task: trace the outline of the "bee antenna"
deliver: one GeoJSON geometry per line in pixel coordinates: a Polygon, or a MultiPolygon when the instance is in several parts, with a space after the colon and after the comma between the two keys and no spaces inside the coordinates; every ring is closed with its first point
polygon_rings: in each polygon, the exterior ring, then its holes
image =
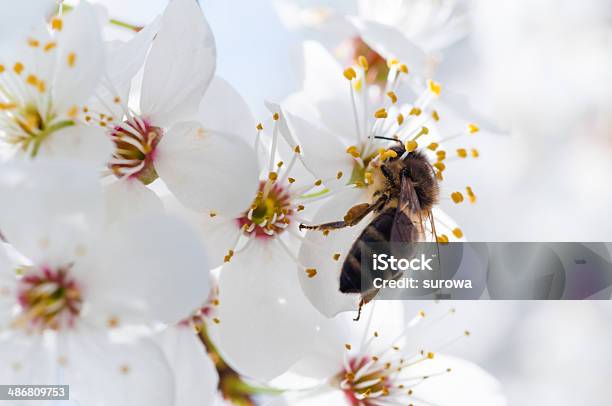
{"type": "Polygon", "coordinates": [[[400,142],[398,143],[402,144],[402,141],[398,139],[394,138],[387,137],[381,136],[376,136],[373,138],[378,139],[382,139],[391,141],[400,142]]]}

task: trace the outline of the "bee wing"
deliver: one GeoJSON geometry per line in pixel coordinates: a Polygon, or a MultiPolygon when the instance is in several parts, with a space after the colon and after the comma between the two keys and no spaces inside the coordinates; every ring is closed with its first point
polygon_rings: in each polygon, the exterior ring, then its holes
{"type": "Polygon", "coordinates": [[[421,213],[421,209],[417,195],[409,177],[405,172],[400,175],[400,190],[397,209],[396,210],[390,237],[390,242],[413,242],[418,241],[421,234],[421,224],[417,224],[412,220],[418,218],[422,224],[421,213]]]}

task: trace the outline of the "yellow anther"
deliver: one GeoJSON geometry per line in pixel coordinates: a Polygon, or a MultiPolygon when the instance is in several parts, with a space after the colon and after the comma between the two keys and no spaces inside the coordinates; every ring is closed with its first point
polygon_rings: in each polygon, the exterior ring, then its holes
{"type": "Polygon", "coordinates": [[[230,262],[234,254],[234,251],[230,249],[229,251],[228,249],[228,253],[224,258],[224,262],[230,262]]]}
{"type": "Polygon", "coordinates": [[[433,110],[431,114],[432,117],[434,121],[438,122],[440,119],[440,117],[437,111],[435,110],[433,110]]]}
{"type": "Polygon", "coordinates": [[[426,135],[429,134],[429,130],[428,127],[424,127],[426,126],[422,127],[420,131],[417,135],[417,137],[422,135],[426,135]]]}
{"type": "Polygon", "coordinates": [[[463,202],[464,198],[462,193],[460,192],[453,192],[451,195],[451,197],[454,203],[458,204],[462,202],[463,202]]]}
{"type": "Polygon", "coordinates": [[[29,38],[27,42],[29,46],[34,47],[38,47],[40,45],[39,41],[33,38],[29,38]]]}
{"type": "Polygon", "coordinates": [[[373,182],[373,174],[370,172],[366,172],[364,176],[367,184],[372,184],[373,182]]]}
{"type": "Polygon", "coordinates": [[[270,172],[268,176],[268,179],[273,182],[277,180],[278,176],[279,175],[275,172],[270,172]]]}
{"type": "Polygon", "coordinates": [[[14,103],[8,103],[0,102],[0,110],[9,110],[14,108],[18,106],[14,103]]]}
{"type": "Polygon", "coordinates": [[[396,158],[398,155],[396,151],[392,150],[387,150],[383,152],[382,156],[383,160],[386,160],[390,158],[396,158]]]}
{"type": "Polygon", "coordinates": [[[479,131],[480,130],[478,126],[475,124],[471,123],[469,124],[468,125],[468,129],[470,134],[473,134],[479,131]]]}
{"type": "Polygon", "coordinates": [[[345,344],[345,348],[350,351],[352,347],[350,344],[345,344]]]}
{"type": "Polygon", "coordinates": [[[460,228],[456,228],[452,230],[453,235],[457,238],[459,238],[459,239],[463,237],[463,233],[461,229],[460,228]]]}
{"type": "Polygon", "coordinates": [[[422,110],[421,109],[417,107],[414,107],[410,110],[409,115],[419,116],[422,112],[422,110]]]}
{"type": "Polygon", "coordinates": [[[213,317],[213,321],[215,324],[219,324],[221,322],[220,319],[215,317],[214,319],[213,317]]]}
{"type": "Polygon", "coordinates": [[[338,180],[342,178],[343,174],[343,172],[342,171],[338,171],[338,174],[337,172],[336,177],[338,180]]]}
{"type": "Polygon", "coordinates": [[[67,59],[67,63],[69,67],[74,67],[76,60],[76,54],[73,52],[72,52],[68,54],[67,59]]]}
{"type": "Polygon", "coordinates": [[[33,86],[37,86],[38,82],[38,80],[36,76],[31,74],[29,75],[28,75],[26,79],[26,83],[27,83],[33,86]]]}
{"type": "Polygon", "coordinates": [[[449,239],[447,235],[443,234],[437,237],[437,242],[443,244],[445,244],[449,242],[449,239]]]}
{"type": "Polygon", "coordinates": [[[388,91],[390,92],[387,92],[387,95],[394,104],[396,103],[398,99],[396,94],[392,91],[388,91]]]}
{"type": "Polygon", "coordinates": [[[348,67],[350,68],[345,69],[343,73],[344,77],[350,81],[351,80],[356,78],[356,74],[355,70],[351,67],[348,67]]]}
{"type": "Polygon", "coordinates": [[[273,115],[273,119],[274,121],[278,121],[280,117],[279,113],[275,112],[273,115]]]}
{"type": "Polygon", "coordinates": [[[446,151],[444,150],[440,150],[436,152],[437,157],[439,161],[443,161],[446,157],[446,151]]]}
{"type": "Polygon", "coordinates": [[[335,253],[333,256],[333,260],[336,261],[338,261],[341,256],[341,254],[339,253],[335,253]]]}
{"type": "Polygon", "coordinates": [[[361,156],[356,146],[349,146],[346,150],[347,153],[356,158],[361,156]]]}
{"type": "Polygon", "coordinates": [[[305,270],[306,273],[309,278],[313,278],[315,277],[317,273],[316,269],[313,268],[309,268],[305,270]]]}
{"type": "Polygon", "coordinates": [[[397,117],[397,121],[398,125],[402,125],[404,121],[404,117],[400,112],[397,117]]]}
{"type": "Polygon", "coordinates": [[[429,352],[427,355],[428,360],[429,359],[433,359],[435,355],[433,352],[429,352]]]}
{"type": "Polygon", "coordinates": [[[365,56],[361,55],[357,58],[358,65],[359,64],[365,72],[366,71],[369,69],[369,64],[365,56]]]}
{"type": "Polygon", "coordinates": [[[441,94],[441,84],[437,83],[430,79],[429,79],[427,83],[428,83],[428,87],[430,91],[438,96],[441,94]]]}
{"type": "Polygon", "coordinates": [[[261,123],[258,123],[256,127],[256,128],[258,131],[262,131],[264,127],[263,126],[261,123]]]}
{"type": "Polygon", "coordinates": [[[295,178],[290,177],[287,179],[290,184],[294,183],[296,181],[295,178]]]}
{"type": "Polygon", "coordinates": [[[399,62],[397,59],[393,58],[387,60],[387,64],[388,68],[390,68],[395,65],[400,63],[399,62]]]}
{"type": "Polygon", "coordinates": [[[303,211],[305,208],[305,206],[303,205],[298,205],[296,209],[299,213],[299,211],[303,211]]]}
{"type": "Polygon", "coordinates": [[[410,140],[405,143],[405,149],[408,153],[409,152],[415,151],[418,147],[418,143],[414,140],[410,140]]]}
{"type": "Polygon", "coordinates": [[[457,148],[457,155],[461,158],[466,158],[467,156],[467,150],[463,148],[459,148],[458,150],[457,148]]]}
{"type": "Polygon", "coordinates": [[[23,72],[24,68],[24,65],[20,62],[16,62],[13,67],[14,72],[19,75],[23,72]]]}
{"type": "Polygon", "coordinates": [[[46,89],[46,85],[44,81],[40,80],[39,79],[38,85],[37,87],[40,93],[44,93],[46,89]]]}
{"type": "Polygon", "coordinates": [[[217,213],[214,211],[210,211],[209,213],[209,217],[213,218],[217,216],[217,213]]]}
{"type": "Polygon", "coordinates": [[[314,183],[315,186],[320,186],[322,184],[322,180],[318,179],[320,180],[316,180],[314,183]]]}
{"type": "Polygon", "coordinates": [[[471,154],[473,158],[478,158],[479,156],[479,151],[476,149],[471,149],[471,154]]]}
{"type": "Polygon", "coordinates": [[[113,101],[115,104],[119,104],[121,102],[121,98],[119,96],[115,96],[113,100],[113,101]]]}
{"type": "Polygon", "coordinates": [[[61,30],[63,26],[63,22],[60,18],[56,17],[51,20],[51,26],[53,30],[61,31],[59,30],[61,30]]]}
{"type": "Polygon", "coordinates": [[[434,142],[430,143],[427,147],[429,149],[433,151],[434,151],[438,148],[439,144],[434,142]]]}
{"type": "Polygon", "coordinates": [[[401,64],[399,68],[399,71],[405,74],[408,74],[409,73],[409,69],[408,69],[407,65],[403,64],[401,64]]]}
{"type": "Polygon", "coordinates": [[[376,119],[377,118],[379,119],[384,118],[382,119],[387,118],[388,115],[386,110],[384,108],[380,108],[382,109],[377,110],[374,115],[376,119]]]}
{"type": "Polygon", "coordinates": [[[76,118],[77,115],[79,110],[77,106],[73,106],[68,110],[67,114],[69,117],[73,119],[76,118]]]}
{"type": "Polygon", "coordinates": [[[56,47],[57,44],[56,43],[51,41],[46,44],[43,49],[46,52],[48,52],[56,47]]]}
{"type": "Polygon", "coordinates": [[[4,65],[0,64],[0,74],[4,72],[5,70],[5,69],[4,65]]]}
{"type": "Polygon", "coordinates": [[[354,88],[356,92],[361,92],[363,84],[362,79],[360,79],[356,81],[354,85],[354,88]]]}
{"type": "Polygon", "coordinates": [[[444,163],[440,162],[437,162],[432,165],[441,172],[443,172],[446,168],[444,163]]]}
{"type": "Polygon", "coordinates": [[[301,152],[301,149],[299,145],[296,145],[294,148],[294,152],[298,154],[302,153],[301,152]]]}
{"type": "Polygon", "coordinates": [[[471,204],[476,202],[476,197],[471,187],[467,185],[466,189],[466,193],[471,204]]]}

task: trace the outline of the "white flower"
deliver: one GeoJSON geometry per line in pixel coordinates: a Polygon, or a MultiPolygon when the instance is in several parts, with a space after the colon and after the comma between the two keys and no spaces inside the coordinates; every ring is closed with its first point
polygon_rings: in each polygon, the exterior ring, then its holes
{"type": "Polygon", "coordinates": [[[216,368],[194,328],[189,322],[183,322],[167,328],[155,337],[165,354],[174,374],[175,388],[175,406],[206,405],[212,405],[218,396],[217,389],[219,378],[216,368]]]}
{"type": "Polygon", "coordinates": [[[5,256],[3,247],[0,262],[0,318],[2,345],[0,352],[2,382],[37,384],[71,384],[71,399],[84,404],[131,405],[143,402],[163,406],[171,405],[174,395],[173,380],[165,359],[159,348],[146,337],[138,338],[147,329],[161,323],[176,323],[198,308],[209,291],[207,262],[197,238],[189,227],[167,216],[136,216],[109,226],[97,174],[73,165],[42,162],[4,165],[0,174],[0,228],[4,237],[19,254],[15,263],[5,256]]]}
{"type": "Polygon", "coordinates": [[[365,44],[386,58],[394,57],[400,59],[414,67],[422,67],[426,54],[432,54],[445,48],[465,36],[468,30],[467,12],[466,7],[454,0],[359,0],[354,7],[331,6],[320,4],[300,5],[298,1],[278,0],[275,4],[283,22],[291,28],[305,28],[326,34],[321,40],[334,46],[348,40],[353,48],[361,48],[365,44]]]}
{"type": "Polygon", "coordinates": [[[104,51],[97,14],[92,6],[84,1],[64,19],[55,16],[49,25],[41,23],[27,38],[21,38],[15,53],[5,51],[0,58],[0,138],[26,156],[33,157],[39,156],[68,157],[100,164],[110,155],[111,145],[101,129],[85,126],[78,116],[79,107],[91,97],[102,76],[104,67],[104,51]]]}
{"type": "MultiPolygon", "coordinates": [[[[404,103],[398,95],[406,73],[403,63],[392,61],[385,92],[377,97],[378,88],[372,88],[365,78],[368,69],[367,62],[360,58],[360,66],[350,67],[343,72],[332,56],[316,43],[307,41],[304,45],[305,78],[303,91],[291,96],[284,105],[289,131],[298,139],[303,150],[305,165],[332,190],[329,201],[325,202],[313,219],[314,224],[340,220],[353,205],[370,201],[372,177],[372,164],[387,159],[387,150],[396,137],[405,145],[407,151],[420,151],[428,156],[439,182],[445,178],[447,162],[455,160],[472,159],[478,156],[478,150],[461,145],[454,151],[441,150],[440,145],[464,135],[477,133],[478,127],[472,123],[462,131],[442,138],[436,135],[440,116],[433,107],[442,90],[440,85],[429,79],[426,89],[412,103],[404,103]]],[[[307,295],[316,308],[329,318],[343,310],[355,310],[358,297],[342,294],[338,290],[339,273],[346,254],[358,235],[369,222],[367,217],[356,226],[333,231],[328,237],[319,231],[308,232],[306,238],[309,243],[302,245],[299,257],[300,262],[317,270],[318,277],[310,278],[300,273],[300,280],[307,295]]],[[[453,237],[461,239],[464,233],[435,207],[433,211],[438,239],[444,243],[453,237]]],[[[476,197],[472,189],[464,186],[464,190],[442,190],[441,196],[458,204],[467,201],[475,202],[476,197]]],[[[433,237],[431,225],[426,224],[433,237]]]]}
{"type": "MultiPolygon", "coordinates": [[[[137,179],[147,186],[159,177],[173,194],[186,206],[195,210],[204,210],[212,206],[243,207],[239,202],[226,202],[224,197],[199,186],[205,184],[222,191],[231,184],[244,189],[253,186],[256,177],[254,164],[244,173],[238,173],[236,163],[247,161],[250,148],[239,140],[247,127],[250,132],[254,125],[252,118],[231,107],[235,97],[232,89],[221,78],[214,78],[216,51],[213,36],[199,6],[192,0],[173,0],[167,7],[160,20],[156,20],[128,42],[110,49],[109,57],[114,63],[109,66],[108,79],[100,90],[103,95],[102,100],[94,100],[79,113],[86,122],[106,128],[115,146],[113,157],[108,163],[109,173],[124,180],[137,179]],[[219,114],[219,106],[229,106],[228,115],[219,114]],[[144,59],[141,77],[133,78],[144,59]]],[[[144,188],[133,181],[132,189],[144,188]]]]}
{"type": "Polygon", "coordinates": [[[293,378],[304,377],[319,383],[309,388],[288,394],[290,405],[344,405],[361,406],[384,405],[434,405],[445,406],[478,405],[489,406],[505,404],[498,382],[484,371],[470,362],[438,353],[438,351],[469,335],[469,331],[461,331],[438,344],[434,344],[432,335],[425,333],[443,318],[455,312],[452,308],[447,314],[431,316],[421,312],[410,321],[410,316],[404,315],[402,303],[392,301],[379,301],[364,310],[365,321],[354,323],[348,315],[341,315],[322,324],[312,353],[292,369],[293,378]]]}
{"type": "MultiPolygon", "coordinates": [[[[254,125],[250,131],[253,145],[250,154],[226,170],[224,156],[234,153],[232,144],[217,160],[220,170],[230,171],[242,179],[228,179],[226,184],[219,186],[215,177],[201,182],[197,187],[209,192],[209,201],[219,201],[207,210],[192,212],[189,217],[200,226],[213,266],[220,264],[218,294],[215,298],[214,315],[210,315],[209,331],[225,361],[236,370],[250,378],[265,381],[282,373],[304,353],[314,333],[315,322],[318,317],[301,290],[295,268],[297,264],[302,274],[314,276],[315,270],[300,266],[297,258],[297,247],[303,238],[297,228],[309,203],[318,199],[316,195],[323,190],[322,184],[300,168],[302,158],[299,146],[286,136],[286,124],[277,106],[270,104],[273,114],[270,126],[254,125]],[[271,146],[263,163],[261,154],[257,154],[264,142],[263,137],[270,138],[271,146]],[[288,160],[282,161],[277,152],[288,150],[288,160]]],[[[232,112],[249,111],[246,105],[235,92],[235,97],[217,103],[218,117],[233,117],[232,112]]]]}

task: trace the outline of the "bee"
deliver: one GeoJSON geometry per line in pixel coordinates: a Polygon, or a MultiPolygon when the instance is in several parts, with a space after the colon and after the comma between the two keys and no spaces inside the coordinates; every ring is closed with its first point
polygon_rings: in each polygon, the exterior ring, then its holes
{"type": "Polygon", "coordinates": [[[433,233],[435,234],[432,209],[439,201],[439,185],[434,169],[425,154],[417,150],[408,152],[402,142],[393,138],[375,137],[398,142],[398,144],[386,150],[395,152],[384,154],[390,157],[385,160],[376,160],[370,163],[371,181],[368,186],[371,195],[370,202],[358,204],[350,208],[342,220],[316,225],[300,224],[300,229],[327,231],[358,225],[368,214],[373,213],[374,217],[353,243],[342,265],[338,289],[343,293],[361,293],[358,315],[355,321],[359,319],[362,306],[374,298],[379,290],[373,288],[363,292],[361,285],[362,276],[361,257],[362,248],[372,243],[383,243],[388,242],[411,243],[425,240],[425,220],[429,220],[433,233]]]}

